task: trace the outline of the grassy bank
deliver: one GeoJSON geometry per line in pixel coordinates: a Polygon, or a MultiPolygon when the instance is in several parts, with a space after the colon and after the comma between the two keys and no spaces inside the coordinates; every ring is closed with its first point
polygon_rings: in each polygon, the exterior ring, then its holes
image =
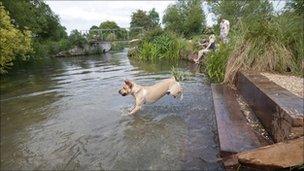
{"type": "Polygon", "coordinates": [[[288,16],[274,17],[266,19],[260,18],[254,21],[247,23],[240,21],[235,25],[230,34],[230,42],[226,45],[220,45],[218,49],[214,53],[210,53],[206,58],[204,65],[204,70],[213,82],[223,82],[233,84],[236,72],[240,70],[248,70],[273,72],[303,76],[303,70],[302,66],[303,56],[303,32],[301,32],[299,25],[302,21],[296,16],[288,16]]]}
{"type": "Polygon", "coordinates": [[[184,38],[180,37],[173,33],[164,31],[160,29],[156,29],[145,33],[138,43],[137,44],[131,51],[128,55],[132,57],[143,61],[147,61],[166,60],[174,61],[178,60],[184,55],[186,55],[192,50],[190,45],[188,41],[184,38]]]}

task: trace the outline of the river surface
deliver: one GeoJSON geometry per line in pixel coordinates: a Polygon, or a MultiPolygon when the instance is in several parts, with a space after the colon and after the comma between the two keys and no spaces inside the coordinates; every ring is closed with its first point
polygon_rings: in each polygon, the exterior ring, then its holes
{"type": "Polygon", "coordinates": [[[170,96],[166,96],[154,104],[146,104],[141,111],[133,116],[125,116],[133,103],[132,97],[123,97],[117,92],[123,83],[124,77],[133,80],[139,84],[150,85],[162,79],[170,77],[171,64],[164,62],[148,64],[129,59],[126,49],[121,52],[97,56],[77,57],[57,59],[52,59],[48,62],[38,66],[19,69],[1,78],[1,169],[19,169],[26,170],[30,169],[85,170],[144,170],[182,170],[222,170],[222,164],[218,162],[219,146],[210,85],[205,78],[197,73],[197,66],[182,61],[174,66],[183,70],[190,71],[194,74],[187,80],[181,83],[184,91],[183,100],[177,100],[170,96]]]}

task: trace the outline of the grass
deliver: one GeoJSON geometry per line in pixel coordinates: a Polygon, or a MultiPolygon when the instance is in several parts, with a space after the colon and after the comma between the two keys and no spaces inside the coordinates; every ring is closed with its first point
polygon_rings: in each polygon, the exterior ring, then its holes
{"type": "Polygon", "coordinates": [[[205,71],[212,82],[222,82],[230,84],[234,84],[236,72],[242,70],[267,71],[281,73],[286,73],[296,75],[303,75],[303,69],[301,65],[303,58],[303,39],[300,35],[304,34],[298,29],[299,21],[297,18],[291,18],[288,23],[287,18],[274,17],[270,19],[266,19],[260,18],[250,23],[245,23],[239,22],[230,33],[230,41],[228,45],[222,45],[214,52],[209,54],[206,58],[204,65],[205,71]]]}
{"type": "Polygon", "coordinates": [[[189,52],[191,47],[187,41],[187,40],[180,37],[174,34],[169,32],[165,32],[161,30],[152,30],[154,31],[147,32],[142,39],[138,46],[129,53],[130,55],[131,56],[139,59],[143,61],[150,61],[163,60],[176,61],[180,59],[182,54],[183,55],[187,55],[189,52]]]}

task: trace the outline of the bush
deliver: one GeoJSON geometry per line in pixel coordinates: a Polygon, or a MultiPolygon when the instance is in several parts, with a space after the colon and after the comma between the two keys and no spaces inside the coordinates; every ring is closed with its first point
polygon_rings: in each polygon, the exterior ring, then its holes
{"type": "Polygon", "coordinates": [[[31,33],[31,32],[27,30],[21,31],[11,23],[11,20],[9,16],[7,11],[4,8],[0,2],[0,27],[1,25],[0,32],[0,46],[0,74],[5,73],[6,73],[8,68],[13,65],[13,63],[16,59],[16,57],[20,59],[21,60],[28,60],[29,56],[28,54],[32,51],[31,42],[32,44],[31,33]]]}
{"type": "Polygon", "coordinates": [[[191,50],[188,49],[192,46],[190,46],[187,40],[181,38],[172,33],[161,31],[163,30],[157,29],[146,33],[140,42],[137,48],[137,49],[132,51],[133,56],[145,61],[166,60],[175,61],[179,59],[180,59],[181,55],[187,53],[191,50]]]}
{"type": "Polygon", "coordinates": [[[111,50],[114,51],[119,51],[123,49],[124,49],[125,45],[121,42],[112,42],[111,45],[111,50]]]}
{"type": "Polygon", "coordinates": [[[214,52],[206,56],[206,59],[204,63],[204,68],[205,72],[209,78],[212,82],[216,82],[218,83],[223,81],[224,79],[226,66],[228,58],[232,50],[232,47],[228,45],[222,44],[221,44],[219,48],[214,52]]]}

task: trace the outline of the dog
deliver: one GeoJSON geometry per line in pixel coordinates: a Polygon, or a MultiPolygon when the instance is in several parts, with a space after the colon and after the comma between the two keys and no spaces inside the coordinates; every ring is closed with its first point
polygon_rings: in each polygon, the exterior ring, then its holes
{"type": "Polygon", "coordinates": [[[132,95],[135,99],[135,104],[133,108],[129,110],[129,115],[132,115],[140,110],[143,104],[148,103],[154,103],[165,95],[172,95],[174,98],[182,96],[182,88],[179,82],[176,81],[175,77],[170,78],[162,80],[162,81],[151,86],[142,86],[137,84],[132,81],[128,80],[125,80],[124,83],[123,87],[119,90],[119,94],[123,96],[132,95]]]}

